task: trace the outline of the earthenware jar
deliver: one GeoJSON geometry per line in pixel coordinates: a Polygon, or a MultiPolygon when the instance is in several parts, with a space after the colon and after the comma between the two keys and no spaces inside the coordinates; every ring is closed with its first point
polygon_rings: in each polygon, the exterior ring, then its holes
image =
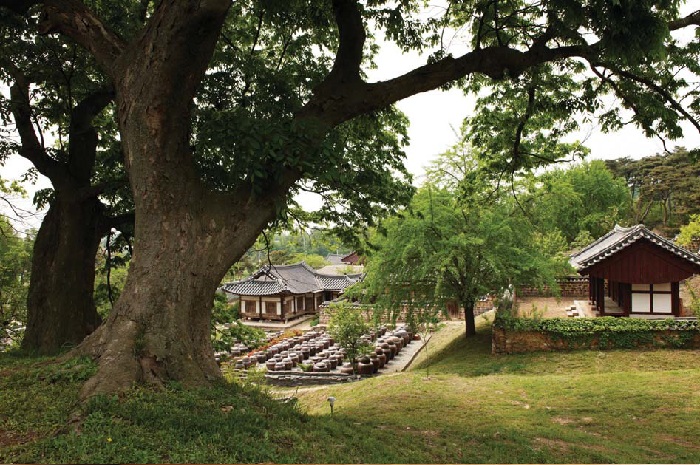
{"type": "Polygon", "coordinates": [[[375,374],[379,371],[380,367],[380,362],[376,355],[377,354],[370,354],[370,356],[369,357],[373,367],[373,373],[375,374]]]}
{"type": "Polygon", "coordinates": [[[358,374],[367,376],[373,374],[373,365],[370,360],[368,356],[363,356],[360,360],[358,364],[358,374]]]}
{"type": "Polygon", "coordinates": [[[338,365],[339,362],[335,355],[331,355],[327,360],[328,365],[329,363],[330,369],[331,370],[335,370],[338,365]]]}
{"type": "Polygon", "coordinates": [[[391,345],[385,342],[380,347],[387,358],[387,361],[393,359],[394,353],[395,352],[391,350],[391,345]]]}
{"type": "Polygon", "coordinates": [[[321,362],[314,364],[313,369],[314,372],[329,372],[330,370],[329,366],[324,362],[321,362]]]}
{"type": "Polygon", "coordinates": [[[346,374],[353,374],[353,368],[351,363],[347,362],[343,364],[340,369],[341,373],[346,374]]]}

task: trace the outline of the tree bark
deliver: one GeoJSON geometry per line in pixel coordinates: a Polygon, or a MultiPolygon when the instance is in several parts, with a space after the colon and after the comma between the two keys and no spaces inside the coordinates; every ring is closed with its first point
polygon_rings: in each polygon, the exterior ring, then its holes
{"type": "Polygon", "coordinates": [[[465,314],[466,336],[468,338],[472,336],[476,335],[475,317],[474,312],[474,308],[476,301],[473,299],[464,299],[463,303],[465,314]]]}
{"type": "Polygon", "coordinates": [[[33,248],[32,271],[28,295],[28,323],[22,345],[22,349],[43,354],[52,353],[69,346],[78,344],[100,324],[100,318],[96,310],[93,298],[95,275],[95,257],[101,236],[100,224],[103,206],[96,197],[85,199],[65,195],[59,190],[54,198],[38,232],[33,248]]]}
{"type": "Polygon", "coordinates": [[[251,246],[263,226],[275,216],[275,208],[265,203],[254,205],[254,212],[248,206],[232,202],[217,215],[208,206],[205,192],[174,193],[165,189],[153,189],[151,194],[169,206],[160,208],[157,214],[137,205],[135,247],[125,286],[116,305],[103,325],[83,342],[76,352],[99,359],[99,372],[84,385],[82,396],[87,397],[99,393],[123,391],[138,382],[160,385],[169,380],[177,380],[188,386],[205,384],[222,376],[214,359],[210,336],[211,312],[215,291],[231,263],[251,246]]]}

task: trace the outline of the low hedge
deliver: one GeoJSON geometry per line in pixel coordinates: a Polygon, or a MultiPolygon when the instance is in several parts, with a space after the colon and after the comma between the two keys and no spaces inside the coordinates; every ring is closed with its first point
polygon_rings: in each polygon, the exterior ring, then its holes
{"type": "Polygon", "coordinates": [[[602,317],[596,318],[563,318],[541,319],[520,318],[508,316],[497,316],[494,322],[494,327],[508,331],[529,332],[539,332],[549,335],[552,339],[564,342],[571,348],[593,347],[602,348],[628,348],[642,346],[657,346],[681,348],[691,347],[695,336],[700,332],[700,320],[677,320],[672,318],[661,320],[652,320],[633,318],[602,317]]]}

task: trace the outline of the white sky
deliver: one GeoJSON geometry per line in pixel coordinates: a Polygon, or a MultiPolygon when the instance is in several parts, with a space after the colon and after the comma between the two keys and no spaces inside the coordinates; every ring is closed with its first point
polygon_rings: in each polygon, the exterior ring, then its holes
{"type": "MultiPolygon", "coordinates": [[[[463,119],[471,114],[474,106],[473,99],[465,97],[460,90],[455,89],[445,92],[436,90],[413,96],[398,103],[398,108],[408,116],[410,121],[409,133],[410,145],[406,149],[407,156],[406,166],[413,175],[416,183],[420,183],[426,165],[436,156],[455,144],[463,119]]],[[[630,126],[619,132],[608,134],[601,133],[593,124],[582,127],[577,139],[585,140],[585,144],[591,151],[589,159],[608,159],[626,156],[637,158],[663,152],[663,144],[657,139],[646,139],[639,129],[630,126]]],[[[385,43],[377,60],[378,69],[367,71],[369,82],[388,79],[397,76],[425,63],[425,59],[415,53],[403,54],[393,43],[385,43]]],[[[14,155],[0,170],[0,176],[4,179],[18,179],[31,165],[24,159],[14,155]]],[[[700,146],[700,134],[688,123],[684,128],[684,137],[667,145],[670,150],[677,145],[692,148],[700,146]]],[[[30,198],[19,202],[22,208],[31,209],[31,197],[36,189],[49,186],[48,180],[41,178],[36,186],[27,186],[30,198]]],[[[305,208],[317,208],[318,204],[309,194],[300,199],[305,208]]],[[[38,227],[41,216],[28,222],[28,226],[38,227]]],[[[692,9],[685,5],[684,14],[688,14],[692,9]]]]}

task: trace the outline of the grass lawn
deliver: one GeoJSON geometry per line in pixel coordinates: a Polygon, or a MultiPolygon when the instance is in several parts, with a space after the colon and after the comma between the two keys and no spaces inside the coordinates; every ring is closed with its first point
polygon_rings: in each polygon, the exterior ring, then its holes
{"type": "Polygon", "coordinates": [[[92,363],[80,360],[57,366],[48,360],[1,355],[0,363],[0,462],[374,462],[532,462],[635,462],[639,463],[700,462],[700,443],[697,439],[700,414],[700,372],[698,351],[632,351],[545,353],[494,357],[490,355],[490,335],[486,321],[480,318],[478,337],[468,340],[463,337],[464,324],[448,324],[430,340],[427,353],[421,353],[409,372],[383,376],[353,384],[298,390],[299,405],[281,404],[258,390],[226,383],[190,392],[174,384],[159,393],[138,388],[120,397],[98,398],[82,407],[75,398],[79,386],[94,370],[92,363]],[[331,416],[326,398],[336,396],[335,414],[331,416]]]}

